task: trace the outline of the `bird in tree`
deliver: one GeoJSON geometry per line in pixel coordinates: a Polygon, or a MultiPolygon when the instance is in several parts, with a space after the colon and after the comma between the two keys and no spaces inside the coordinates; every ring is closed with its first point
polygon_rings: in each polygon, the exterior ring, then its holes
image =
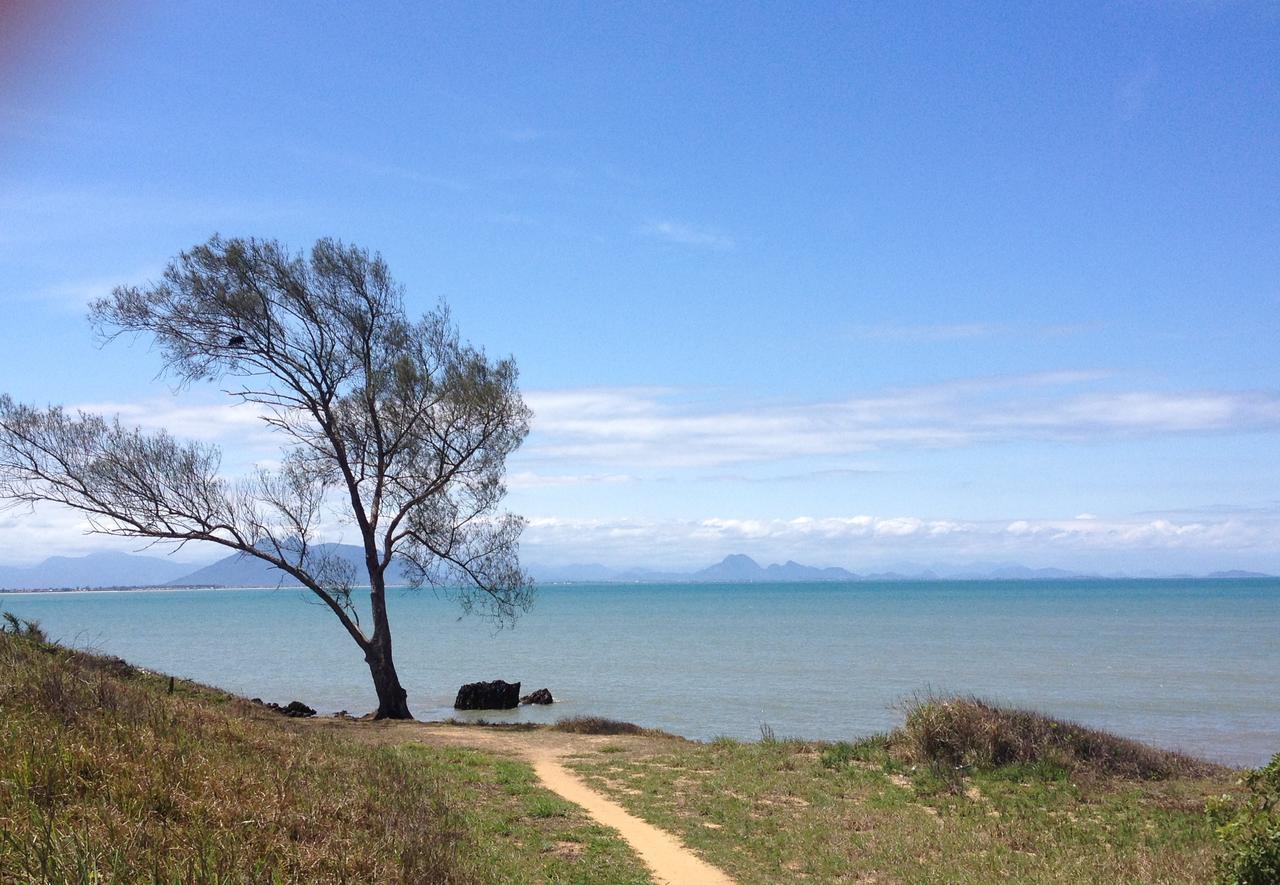
{"type": "Polygon", "coordinates": [[[222,475],[217,447],[126,427],[98,415],[24,405],[0,394],[0,495],[11,504],[54,502],[85,513],[94,532],[180,543],[208,542],[261,559],[301,584],[327,606],[365,656],[377,697],[376,718],[412,718],[395,666],[386,581],[394,563],[413,587],[433,586],[455,596],[466,611],[479,610],[507,622],[532,603],[533,585],[518,563],[522,518],[503,511],[505,459],[524,441],[532,415],[520,396],[514,360],[493,360],[463,341],[443,304],[414,321],[406,316],[402,292],[379,255],[331,240],[319,240],[307,255],[293,253],[276,241],[214,238],[172,259],[159,282],[119,288],[90,306],[90,323],[105,342],[131,332],[153,337],[168,374],[183,384],[220,380],[231,398],[257,410],[283,443],[279,463],[235,480],[222,475]],[[360,570],[319,542],[318,531],[335,510],[358,538],[364,554],[360,570]]]}

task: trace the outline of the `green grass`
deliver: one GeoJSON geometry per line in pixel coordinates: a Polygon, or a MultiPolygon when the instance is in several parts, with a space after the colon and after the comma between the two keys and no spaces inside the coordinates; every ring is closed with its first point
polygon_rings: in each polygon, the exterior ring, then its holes
{"type": "Polygon", "coordinates": [[[1216,848],[1213,824],[1204,811],[1208,797],[1234,788],[1232,774],[1210,766],[1158,779],[1107,775],[1052,758],[961,770],[909,759],[901,731],[856,742],[826,744],[789,740],[742,743],[723,738],[709,744],[674,744],[654,756],[639,748],[625,753],[583,754],[571,766],[595,786],[653,824],[678,834],[690,846],[744,884],[788,881],[1027,882],[1203,882],[1214,878],[1216,848]]]}
{"type": "Polygon", "coordinates": [[[540,788],[529,765],[480,753],[412,744],[381,748],[310,729],[222,692],[180,681],[169,694],[169,678],[145,673],[116,660],[81,654],[7,631],[0,633],[0,882],[247,882],[300,881],[640,883],[650,881],[642,865],[616,833],[593,824],[581,810],[540,788]]]}

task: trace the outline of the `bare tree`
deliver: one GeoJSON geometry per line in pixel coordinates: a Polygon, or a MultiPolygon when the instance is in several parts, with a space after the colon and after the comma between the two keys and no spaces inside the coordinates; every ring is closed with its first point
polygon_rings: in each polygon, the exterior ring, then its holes
{"type": "Polygon", "coordinates": [[[95,415],[29,407],[0,394],[0,495],[13,503],[56,502],[86,513],[95,532],[177,542],[208,541],[260,559],[301,583],[330,609],[365,655],[378,699],[377,718],[411,718],[395,667],[386,601],[387,575],[397,561],[417,588],[427,583],[456,594],[466,610],[480,606],[502,619],[511,619],[532,600],[532,585],[518,564],[518,540],[524,520],[500,510],[505,460],[527,434],[530,413],[519,394],[513,360],[491,361],[462,341],[443,306],[412,323],[405,315],[401,293],[380,257],[331,240],[318,241],[307,257],[291,253],[276,241],[215,238],[173,259],[160,281],[143,287],[120,287],[90,306],[90,320],[105,342],[125,333],[147,333],[157,344],[167,372],[183,384],[227,379],[229,396],[258,410],[284,443],[280,464],[234,482],[222,476],[217,447],[175,440],[168,432],[144,433],[95,415]],[[371,624],[360,622],[355,569],[317,544],[317,531],[334,503],[362,542],[371,624]]]}

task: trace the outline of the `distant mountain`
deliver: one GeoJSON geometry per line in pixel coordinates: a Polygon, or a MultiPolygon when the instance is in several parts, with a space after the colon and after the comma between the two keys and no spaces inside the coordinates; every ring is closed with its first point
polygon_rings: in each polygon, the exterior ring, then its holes
{"type": "MultiPolygon", "coordinates": [[[[1033,568],[1013,562],[977,562],[963,566],[936,564],[925,566],[912,563],[896,563],[889,570],[861,574],[837,567],[820,568],[789,560],[785,563],[762,566],[749,555],[732,554],[715,564],[691,573],[658,572],[639,569],[622,570],[598,564],[580,564],[558,567],[532,567],[531,571],[539,581],[550,583],[558,582],[605,583],[639,582],[644,583],[721,582],[744,583],[752,582],[867,581],[880,582],[958,580],[1081,580],[1108,577],[1100,574],[1053,568],[1033,568]]],[[[1272,577],[1263,573],[1234,570],[1215,572],[1204,577],[1221,579],[1272,577]]],[[[1192,578],[1196,576],[1148,573],[1135,577],[1171,578],[1192,578]]]]}
{"type": "Polygon", "coordinates": [[[842,568],[821,568],[805,565],[789,560],[784,565],[773,564],[763,568],[751,557],[741,554],[734,554],[725,557],[721,562],[696,572],[689,576],[693,581],[726,582],[749,582],[768,581],[791,582],[818,581],[845,581],[860,580],[859,576],[842,568]]]}
{"type": "Polygon", "coordinates": [[[935,575],[944,579],[969,580],[1028,580],[1084,578],[1099,576],[1082,572],[1051,568],[1031,568],[1021,564],[1008,562],[976,562],[960,567],[933,566],[935,575]]]}
{"type": "MultiPolygon", "coordinates": [[[[174,585],[217,587],[255,587],[300,586],[296,579],[262,560],[248,554],[234,553],[205,567],[169,582],[174,585]]],[[[319,544],[314,547],[317,554],[337,556],[352,566],[355,572],[355,580],[358,585],[367,583],[363,548],[355,545],[333,544],[319,544]]],[[[405,582],[404,570],[394,562],[388,572],[387,579],[389,584],[401,584],[405,582]]]]}
{"type": "MultiPolygon", "coordinates": [[[[1116,577],[1052,568],[1032,568],[1011,562],[980,562],[965,566],[894,564],[886,571],[858,574],[843,568],[809,566],[792,560],[764,567],[748,555],[734,554],[711,566],[694,572],[669,572],[638,568],[620,569],[593,563],[528,568],[538,582],[546,583],[806,582],[863,581],[998,580],[1047,580],[1116,577]]],[[[25,590],[73,588],[175,586],[236,587],[297,586],[297,582],[257,558],[235,553],[192,572],[190,566],[159,557],[106,552],[79,557],[52,557],[33,567],[0,566],[0,590],[25,590]]],[[[319,551],[338,555],[354,568],[357,582],[365,582],[363,548],[354,545],[320,544],[319,551]]],[[[1202,576],[1213,579],[1269,578],[1274,576],[1254,571],[1224,570],[1202,576]]],[[[391,584],[405,584],[404,570],[394,564],[387,578],[391,584]]],[[[1196,576],[1142,572],[1132,577],[1167,578],[1192,578],[1196,576]]]]}
{"type": "Polygon", "coordinates": [[[754,581],[765,580],[766,571],[757,562],[747,555],[739,554],[733,554],[725,557],[721,562],[693,573],[691,578],[696,581],[754,581]]]}
{"type": "Polygon", "coordinates": [[[527,568],[537,581],[544,583],[643,583],[684,582],[690,580],[688,573],[665,572],[639,568],[625,569],[617,569],[593,563],[556,566],[531,565],[527,568]]]}
{"type": "Polygon", "coordinates": [[[156,557],[114,552],[101,552],[79,557],[53,556],[36,565],[25,567],[0,566],[0,588],[14,590],[131,586],[154,586],[168,584],[190,570],[190,565],[156,557]]]}

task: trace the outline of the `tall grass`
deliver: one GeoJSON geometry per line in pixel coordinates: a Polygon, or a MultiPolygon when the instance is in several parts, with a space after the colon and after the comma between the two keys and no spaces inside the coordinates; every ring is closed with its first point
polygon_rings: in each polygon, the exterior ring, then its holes
{"type": "Polygon", "coordinates": [[[893,735],[893,744],[912,761],[956,769],[991,770],[1010,765],[1050,765],[1085,773],[1143,780],[1209,776],[1222,771],[1220,767],[1194,757],[1156,748],[1103,731],[1030,711],[1003,707],[975,697],[927,697],[916,698],[907,703],[904,725],[893,735]]]}
{"type": "Polygon", "coordinates": [[[43,643],[29,631],[5,630],[0,636],[0,881],[367,881],[462,882],[474,880],[461,853],[459,817],[432,779],[392,750],[373,749],[286,729],[243,701],[184,683],[170,695],[167,680],[138,671],[117,660],[86,655],[43,643]]]}
{"type": "Polygon", "coordinates": [[[646,729],[633,723],[596,716],[574,716],[560,719],[551,727],[555,730],[569,733],[595,735],[642,735],[650,732],[646,729]]]}

